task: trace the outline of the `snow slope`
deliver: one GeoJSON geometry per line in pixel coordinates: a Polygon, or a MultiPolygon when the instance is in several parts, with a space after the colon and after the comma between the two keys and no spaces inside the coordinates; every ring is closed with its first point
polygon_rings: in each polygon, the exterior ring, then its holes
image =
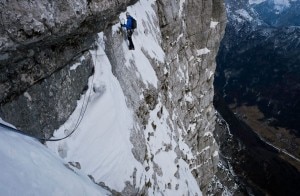
{"type": "MultiPolygon", "coordinates": [[[[48,142],[47,145],[56,151],[60,156],[69,161],[80,162],[82,169],[86,174],[92,174],[96,180],[101,180],[114,189],[119,190],[123,188],[123,184],[127,178],[133,173],[135,167],[142,167],[135,163],[135,160],[130,150],[133,147],[129,140],[130,134],[130,130],[133,126],[132,113],[127,107],[122,90],[117,80],[113,75],[111,71],[110,63],[105,54],[101,45],[97,51],[92,51],[95,63],[95,77],[89,80],[90,89],[86,92],[90,99],[85,114],[81,123],[73,135],[65,140],[58,142],[48,142]],[[92,85],[96,90],[92,92],[92,85]]],[[[84,99],[81,99],[76,110],[65,124],[60,129],[55,132],[54,136],[57,138],[63,137],[68,131],[73,129],[81,112],[81,108],[85,106],[84,99]]],[[[104,41],[100,34],[99,44],[104,41]]]]}
{"type": "Polygon", "coordinates": [[[80,196],[85,195],[89,195],[93,196],[98,195],[108,195],[107,191],[94,184],[85,174],[75,168],[69,169],[63,164],[67,164],[63,160],[59,158],[39,142],[33,139],[17,133],[9,131],[1,127],[0,128],[0,155],[1,159],[0,164],[1,173],[0,178],[0,195],[7,196],[21,195],[25,196],[42,195],[54,195],[59,196],[72,195],[76,195],[80,196]]]}

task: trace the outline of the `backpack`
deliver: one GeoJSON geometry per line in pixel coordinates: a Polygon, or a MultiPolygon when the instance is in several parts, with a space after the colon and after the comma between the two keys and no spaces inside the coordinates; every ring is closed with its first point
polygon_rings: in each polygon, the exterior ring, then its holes
{"type": "Polygon", "coordinates": [[[132,29],[136,29],[137,25],[137,23],[135,19],[133,17],[132,20],[132,29]]]}

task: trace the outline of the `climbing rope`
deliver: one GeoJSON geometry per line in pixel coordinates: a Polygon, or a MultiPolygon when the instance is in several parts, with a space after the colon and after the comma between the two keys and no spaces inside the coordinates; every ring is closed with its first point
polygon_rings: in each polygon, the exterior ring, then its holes
{"type": "MultiPolygon", "coordinates": [[[[80,124],[84,116],[87,109],[88,105],[90,101],[91,91],[92,93],[94,80],[95,72],[92,76],[92,79],[90,91],[88,97],[86,104],[85,103],[87,93],[85,94],[79,116],[73,129],[69,134],[64,137],[55,139],[56,138],[51,139],[39,137],[34,136],[17,129],[4,124],[0,122],[0,126],[7,129],[23,135],[28,136],[35,139],[39,140],[43,142],[48,141],[58,141],[63,140],[69,137],[76,131],[80,124]],[[85,108],[84,106],[85,104],[85,108]]],[[[95,66],[93,67],[96,67],[97,63],[97,50],[95,56],[95,66]]]]}

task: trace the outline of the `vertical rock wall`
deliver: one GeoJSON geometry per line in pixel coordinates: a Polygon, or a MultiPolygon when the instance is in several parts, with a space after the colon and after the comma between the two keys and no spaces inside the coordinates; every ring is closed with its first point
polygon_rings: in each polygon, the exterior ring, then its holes
{"type": "Polygon", "coordinates": [[[211,133],[214,129],[215,125],[215,121],[214,108],[212,103],[213,97],[213,75],[216,67],[215,59],[219,46],[221,40],[223,36],[226,18],[225,14],[223,1],[218,0],[208,1],[196,1],[192,0],[180,1],[168,1],[160,0],[158,3],[158,11],[163,39],[163,48],[165,49],[167,62],[165,66],[169,73],[163,77],[163,82],[167,87],[167,91],[171,91],[172,99],[166,91],[164,98],[169,110],[177,113],[178,117],[177,123],[185,129],[188,133],[183,137],[192,149],[196,157],[187,161],[193,169],[193,173],[202,189],[206,188],[207,182],[211,179],[214,174],[218,160],[217,149],[217,145],[211,133]]]}
{"type": "MultiPolygon", "coordinates": [[[[171,141],[169,148],[176,151],[177,159],[183,159],[189,166],[201,189],[205,193],[208,183],[216,171],[218,160],[218,147],[212,134],[215,126],[215,111],[212,103],[214,92],[213,85],[214,73],[216,65],[215,58],[225,29],[226,18],[223,1],[219,0],[207,1],[197,1],[187,0],[175,1],[157,0],[154,9],[157,15],[153,22],[145,21],[140,22],[139,25],[145,27],[143,34],[154,33],[156,28],[160,28],[157,37],[165,54],[165,61],[161,62],[144,51],[144,55],[147,57],[153,68],[158,79],[158,85],[149,85],[135,75],[140,66],[133,58],[128,66],[121,46],[123,40],[117,33],[109,30],[105,33],[106,39],[106,51],[113,67],[113,72],[119,80],[127,99],[127,103],[134,110],[137,124],[132,133],[132,144],[137,147],[132,149],[137,160],[143,163],[148,155],[155,158],[157,152],[149,146],[153,135],[154,139],[157,131],[168,132],[177,143],[174,147],[171,141]],[[170,115],[165,121],[171,126],[171,131],[159,130],[156,123],[150,117],[157,107],[161,109],[156,113],[159,117],[166,113],[170,115]],[[191,150],[192,156],[178,144],[182,138],[191,150]]],[[[159,174],[159,170],[154,168],[154,176],[159,174]]]]}

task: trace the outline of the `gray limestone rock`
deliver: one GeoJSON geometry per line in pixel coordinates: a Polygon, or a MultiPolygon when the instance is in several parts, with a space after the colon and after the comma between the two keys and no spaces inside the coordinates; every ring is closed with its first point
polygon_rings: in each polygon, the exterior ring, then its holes
{"type": "Polygon", "coordinates": [[[93,72],[93,64],[90,53],[85,52],[83,56],[56,72],[55,72],[47,78],[38,82],[31,87],[26,89],[26,91],[15,99],[2,105],[1,104],[0,116],[7,121],[10,122],[31,135],[40,137],[41,138],[48,138],[52,136],[53,130],[57,129],[61,124],[65,122],[76,106],[76,101],[87,87],[87,81],[89,77],[93,72]],[[78,63],[78,67],[75,69],[71,69],[71,67],[74,63],[78,63]]]}
{"type": "MultiPolygon", "coordinates": [[[[156,73],[159,80],[157,88],[147,88],[142,81],[134,77],[136,70],[136,65],[132,61],[130,69],[124,65],[125,59],[121,46],[122,37],[112,33],[109,29],[105,32],[106,42],[106,52],[111,63],[114,75],[118,78],[126,98],[129,107],[134,109],[137,122],[142,129],[136,129],[132,132],[131,141],[134,147],[132,151],[139,162],[142,156],[148,155],[144,148],[139,148],[141,142],[134,139],[142,139],[143,128],[150,123],[154,131],[156,130],[156,125],[149,121],[149,114],[157,105],[156,100],[159,98],[162,104],[170,115],[176,114],[176,123],[172,120],[171,124],[179,125],[174,127],[174,140],[179,140],[179,129],[185,129],[188,133],[182,136],[191,149],[196,158],[189,160],[185,154],[179,150],[178,146],[169,146],[167,143],[164,150],[176,149],[177,159],[181,158],[190,164],[190,168],[196,168],[192,172],[204,194],[217,169],[218,159],[218,147],[212,133],[215,126],[215,111],[212,103],[214,94],[213,83],[213,76],[216,64],[215,59],[220,42],[223,36],[226,20],[224,5],[222,0],[202,1],[187,0],[183,3],[181,15],[178,15],[181,6],[179,1],[157,0],[155,9],[159,17],[158,23],[162,34],[162,47],[166,55],[164,65],[158,62],[146,55],[156,73]],[[178,77],[179,70],[186,73],[184,80],[178,77]],[[140,101],[140,95],[144,96],[140,101]],[[191,124],[196,125],[191,128],[191,124]]],[[[148,186],[157,186],[156,177],[163,174],[158,165],[152,162],[153,157],[147,157],[145,161],[156,166],[152,168],[154,170],[153,181],[146,182],[148,186]]],[[[158,118],[162,117],[164,112],[162,107],[157,113],[158,118]]],[[[151,140],[151,134],[149,134],[146,140],[151,140]]],[[[170,184],[166,184],[167,188],[173,186],[170,184]]]]}
{"type": "Polygon", "coordinates": [[[190,131],[185,137],[186,141],[190,146],[195,154],[199,153],[196,160],[190,166],[198,169],[193,169],[193,173],[204,193],[207,188],[207,184],[213,176],[216,170],[218,161],[214,153],[218,148],[212,134],[215,124],[214,108],[212,104],[213,98],[213,83],[212,74],[214,73],[216,64],[215,59],[219,45],[224,33],[226,18],[223,1],[219,0],[207,1],[196,1],[188,0],[184,2],[181,16],[177,14],[180,6],[176,1],[159,0],[157,2],[161,28],[163,40],[163,47],[167,55],[167,63],[165,66],[169,73],[167,77],[162,77],[161,80],[167,87],[162,88],[171,91],[173,100],[169,100],[168,96],[164,97],[168,109],[171,114],[174,109],[179,112],[177,120],[182,122],[186,130],[191,123],[195,123],[195,129],[190,131]],[[181,82],[176,73],[180,70],[187,70],[189,82],[187,83],[181,82]],[[184,101],[186,96],[193,97],[192,101],[184,101]],[[211,27],[211,22],[218,22],[217,27],[211,27]],[[210,52],[202,53],[202,51],[207,48],[210,52]],[[181,103],[180,108],[177,103],[181,103]],[[204,151],[208,147],[210,148],[204,151]]]}
{"type": "Polygon", "coordinates": [[[103,30],[110,24],[117,20],[117,15],[129,5],[134,3],[138,0],[86,0],[64,1],[41,0],[37,1],[29,0],[10,0],[12,1],[0,0],[0,105],[0,116],[4,120],[13,124],[19,128],[32,135],[49,138],[53,131],[67,119],[76,106],[76,101],[79,97],[87,83],[87,78],[91,75],[92,65],[89,57],[76,72],[70,74],[68,70],[72,63],[81,57],[86,56],[85,51],[89,50],[94,42],[96,37],[96,33],[103,30]],[[31,102],[28,97],[31,97],[31,102]]]}

